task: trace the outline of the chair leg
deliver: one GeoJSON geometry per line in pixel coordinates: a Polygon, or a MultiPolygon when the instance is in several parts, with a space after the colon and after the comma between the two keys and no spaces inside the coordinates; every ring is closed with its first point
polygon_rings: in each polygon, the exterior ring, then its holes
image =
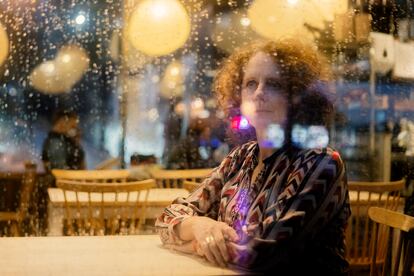
{"type": "Polygon", "coordinates": [[[412,258],[413,258],[414,243],[413,240],[407,239],[405,239],[403,254],[404,254],[403,259],[403,265],[402,274],[403,276],[408,275],[406,276],[410,275],[411,271],[410,272],[413,262],[412,258]]]}
{"type": "Polygon", "coordinates": [[[10,232],[11,236],[16,237],[20,236],[19,225],[21,223],[14,221],[12,222],[11,223],[10,228],[10,232]]]}

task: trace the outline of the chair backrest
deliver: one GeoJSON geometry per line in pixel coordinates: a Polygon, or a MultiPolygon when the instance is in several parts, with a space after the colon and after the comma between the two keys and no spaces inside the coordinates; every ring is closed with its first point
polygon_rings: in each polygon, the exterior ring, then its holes
{"type": "Polygon", "coordinates": [[[27,217],[32,197],[32,194],[35,188],[36,181],[37,177],[36,170],[37,167],[35,163],[27,162],[25,164],[25,172],[23,178],[22,185],[20,189],[20,194],[19,205],[17,211],[19,220],[22,220],[27,217]]]}
{"type": "MultiPolygon", "coordinates": [[[[404,202],[400,192],[404,189],[405,183],[404,179],[399,181],[383,182],[348,182],[351,208],[352,214],[346,232],[347,253],[346,255],[351,266],[351,270],[368,269],[372,258],[372,251],[368,249],[372,241],[371,231],[373,226],[368,217],[368,209],[374,206],[386,208],[392,210],[396,210],[403,207],[404,202]]],[[[378,252],[377,261],[379,265],[383,264],[385,257],[385,247],[381,245],[378,252]]],[[[379,234],[384,237],[388,234],[382,230],[379,234]]]]}
{"type": "Polygon", "coordinates": [[[24,178],[25,172],[0,172],[0,211],[6,212],[16,211],[18,208],[18,195],[20,192],[22,182],[24,178]]]}
{"type": "Polygon", "coordinates": [[[205,178],[213,171],[212,167],[207,169],[192,169],[176,170],[172,170],[156,169],[151,171],[151,176],[156,180],[157,188],[182,188],[184,180],[195,182],[201,182],[205,178]]]}
{"type": "Polygon", "coordinates": [[[368,212],[370,219],[375,222],[374,231],[373,230],[374,244],[372,250],[373,251],[370,271],[370,275],[379,275],[379,271],[376,260],[378,253],[378,248],[381,244],[385,244],[387,251],[386,263],[382,266],[382,275],[391,275],[388,272],[388,261],[392,259],[391,263],[393,266],[391,270],[392,275],[410,275],[413,266],[414,248],[414,217],[410,216],[383,208],[375,207],[371,207],[368,212]],[[395,248],[393,248],[392,243],[394,236],[394,230],[399,231],[399,237],[395,248]],[[379,236],[379,232],[387,230],[388,235],[385,239],[379,236]],[[396,250],[394,259],[390,254],[391,248],[396,250]]]}
{"type": "Polygon", "coordinates": [[[183,188],[189,191],[190,193],[197,189],[200,185],[202,183],[198,182],[185,180],[183,182],[183,188]]]}
{"type": "Polygon", "coordinates": [[[57,182],[63,179],[68,180],[72,180],[82,182],[95,182],[106,183],[121,182],[125,182],[129,176],[129,170],[66,170],[52,169],[52,173],[56,179],[57,182]]]}
{"type": "Polygon", "coordinates": [[[95,235],[118,234],[135,234],[139,232],[141,227],[145,222],[147,199],[148,201],[149,190],[155,186],[155,179],[150,179],[141,181],[105,182],[95,181],[89,180],[86,182],[79,179],[57,179],[56,185],[63,190],[65,210],[66,212],[66,234],[71,235],[95,235]]]}
{"type": "Polygon", "coordinates": [[[36,170],[36,164],[29,162],[25,162],[25,169],[24,173],[0,173],[0,185],[4,190],[6,192],[3,199],[1,200],[0,221],[8,221],[12,227],[11,234],[16,236],[27,232],[30,228],[26,229],[22,226],[27,226],[30,224],[24,224],[25,220],[30,218],[29,215],[29,210],[33,197],[32,197],[36,182],[37,177],[36,170]],[[17,204],[13,203],[17,201],[17,204]]]}

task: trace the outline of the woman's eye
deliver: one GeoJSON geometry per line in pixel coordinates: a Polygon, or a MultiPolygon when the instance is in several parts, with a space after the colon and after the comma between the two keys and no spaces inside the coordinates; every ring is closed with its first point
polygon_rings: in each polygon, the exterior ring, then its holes
{"type": "Polygon", "coordinates": [[[269,81],[267,84],[268,86],[274,89],[281,89],[282,87],[281,83],[276,81],[269,81]]]}
{"type": "Polygon", "coordinates": [[[246,83],[246,87],[251,88],[257,87],[256,86],[256,81],[252,80],[251,80],[246,83]]]}

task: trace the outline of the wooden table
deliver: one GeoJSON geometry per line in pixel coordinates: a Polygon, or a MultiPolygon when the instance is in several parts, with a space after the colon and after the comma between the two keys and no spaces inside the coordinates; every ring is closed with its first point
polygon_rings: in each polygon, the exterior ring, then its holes
{"type": "MultiPolygon", "coordinates": [[[[63,220],[65,212],[63,191],[58,188],[49,188],[48,191],[49,196],[48,209],[48,236],[61,236],[63,232],[63,220]]],[[[169,205],[172,201],[178,197],[186,197],[190,193],[184,189],[158,189],[151,189],[148,198],[146,213],[146,218],[155,218],[159,216],[165,207],[169,205]]],[[[115,194],[107,193],[104,198],[107,208],[119,208],[119,206],[111,206],[115,199],[115,194]]],[[[67,200],[73,202],[73,208],[76,209],[76,204],[75,193],[67,192],[67,200]]],[[[87,194],[85,193],[84,197],[80,196],[78,201],[87,203],[87,194]]],[[[122,198],[127,198],[126,193],[119,193],[118,197],[118,201],[122,200],[122,198]]],[[[144,201],[145,193],[140,193],[140,201],[144,201]]],[[[96,193],[96,201],[100,202],[100,195],[96,193]]],[[[130,198],[133,198],[132,192],[130,198]]]]}
{"type": "Polygon", "coordinates": [[[135,236],[103,236],[81,237],[32,237],[10,238],[0,238],[0,275],[237,275],[236,270],[225,269],[211,265],[199,257],[175,252],[162,247],[159,237],[155,235],[139,235],[135,236]]]}

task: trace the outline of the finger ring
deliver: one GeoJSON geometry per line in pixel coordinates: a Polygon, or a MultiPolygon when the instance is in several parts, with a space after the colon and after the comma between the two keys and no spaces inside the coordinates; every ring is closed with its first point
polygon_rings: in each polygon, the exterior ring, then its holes
{"type": "Polygon", "coordinates": [[[214,240],[213,236],[209,235],[211,236],[207,236],[206,241],[207,245],[208,244],[214,240]]]}

